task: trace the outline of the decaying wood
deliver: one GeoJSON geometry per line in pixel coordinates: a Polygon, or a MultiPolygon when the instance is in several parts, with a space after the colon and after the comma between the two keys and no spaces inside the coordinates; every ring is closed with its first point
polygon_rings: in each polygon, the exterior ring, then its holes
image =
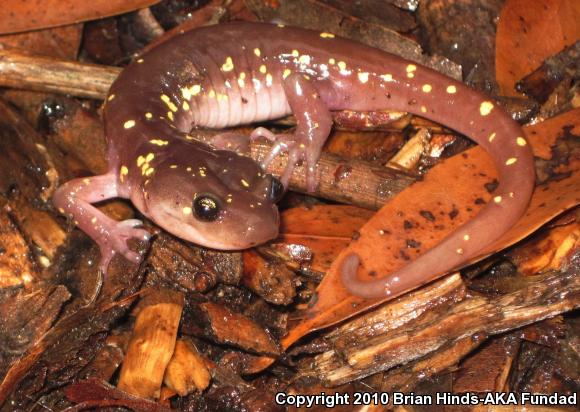
{"type": "Polygon", "coordinates": [[[454,392],[460,393],[473,392],[471,393],[502,392],[506,387],[508,378],[514,362],[517,356],[517,349],[520,342],[518,338],[512,334],[507,335],[490,341],[476,353],[462,362],[461,367],[457,373],[454,385],[454,392]]]}
{"type": "Polygon", "coordinates": [[[165,384],[181,396],[185,396],[195,390],[202,391],[206,389],[210,383],[211,377],[205,359],[189,341],[180,339],[176,343],[173,355],[167,367],[164,379],[165,384]]]}
{"type": "MultiPolygon", "coordinates": [[[[334,348],[316,357],[309,369],[327,384],[333,386],[348,382],[405,364],[405,369],[413,368],[413,361],[426,357],[437,356],[439,351],[467,337],[497,334],[564,313],[580,306],[580,269],[577,262],[572,261],[559,272],[552,272],[528,279],[520,289],[497,298],[478,296],[469,297],[449,305],[449,285],[455,285],[455,293],[462,287],[459,278],[454,275],[425,288],[388,303],[380,309],[346,324],[328,335],[334,348]]],[[[429,374],[438,372],[431,366],[429,374]]],[[[391,373],[401,373],[395,369],[391,373]]]]}
{"type": "Polygon", "coordinates": [[[251,353],[273,355],[278,356],[281,352],[279,345],[273,337],[261,326],[251,319],[239,313],[234,312],[226,307],[210,302],[206,302],[199,305],[199,309],[195,317],[195,322],[203,325],[203,330],[199,332],[199,328],[185,326],[181,328],[185,332],[197,329],[197,334],[205,339],[209,339],[219,344],[232,345],[240,348],[251,353]]]}
{"type": "Polygon", "coordinates": [[[0,253],[0,288],[12,287],[29,283],[36,271],[31,260],[26,258],[29,254],[29,248],[26,240],[18,230],[5,211],[0,210],[0,249],[3,253],[0,253]]]}
{"type": "Polygon", "coordinates": [[[401,150],[389,161],[389,164],[408,170],[413,170],[425,152],[431,137],[429,130],[421,128],[411,139],[409,139],[405,144],[401,150]]]}
{"type": "Polygon", "coordinates": [[[157,281],[165,283],[173,287],[179,286],[186,291],[208,292],[217,284],[238,285],[242,274],[242,260],[241,253],[210,250],[194,246],[173,237],[161,231],[152,243],[147,262],[150,269],[147,282],[153,282],[157,281]]]}
{"type": "Polygon", "coordinates": [[[242,284],[269,302],[280,305],[287,305],[292,303],[296,295],[296,289],[297,285],[296,276],[286,265],[283,261],[274,259],[266,260],[255,251],[251,250],[243,252],[243,271],[242,284]]]}
{"type": "Polygon", "coordinates": [[[545,60],[543,64],[533,72],[528,75],[516,85],[517,90],[523,92],[541,102],[545,102],[558,84],[566,77],[576,78],[580,77],[580,40],[559,53],[545,60]]]}
{"type": "Polygon", "coordinates": [[[142,303],[143,307],[137,316],[132,335],[121,370],[118,384],[118,388],[132,394],[145,398],[159,398],[161,386],[166,368],[174,352],[178,328],[184,303],[182,295],[174,291],[165,290],[150,293],[142,303]]]}
{"type": "MultiPolygon", "coordinates": [[[[14,225],[37,247],[37,262],[42,266],[46,267],[50,265],[58,247],[62,245],[66,237],[64,232],[58,224],[53,214],[36,206],[49,200],[57,184],[57,173],[41,137],[10,105],[0,101],[0,166],[0,193],[5,194],[13,193],[8,200],[0,194],[0,205],[8,214],[14,225]],[[24,169],[23,165],[29,166],[24,169]]],[[[36,270],[27,272],[29,276],[34,275],[36,270]]]]}
{"type": "Polygon", "coordinates": [[[79,412],[95,408],[98,409],[117,406],[126,408],[130,410],[142,412],[170,412],[173,410],[163,406],[156,402],[132,395],[119,389],[114,387],[108,383],[95,378],[91,378],[86,380],[74,383],[65,388],[65,394],[70,401],[77,403],[76,405],[61,411],[64,412],[79,412]]]}

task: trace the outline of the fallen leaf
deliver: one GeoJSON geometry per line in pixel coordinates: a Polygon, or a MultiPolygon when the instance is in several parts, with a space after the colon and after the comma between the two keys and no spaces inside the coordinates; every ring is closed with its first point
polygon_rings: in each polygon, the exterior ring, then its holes
{"type": "MultiPolygon", "coordinates": [[[[342,259],[353,252],[359,254],[366,273],[389,273],[407,263],[400,255],[400,249],[408,247],[400,242],[405,239],[413,238],[420,243],[420,249],[425,250],[436,244],[452,230],[473,217],[481,206],[474,200],[481,196],[488,198],[484,184],[495,178],[495,170],[490,158],[479,146],[445,160],[430,170],[423,181],[417,183],[402,192],[392,201],[386,205],[361,228],[359,239],[344,249],[335,261],[317,290],[316,302],[303,313],[304,320],[291,330],[281,343],[285,349],[299,338],[312,331],[330,326],[389,299],[386,298],[373,301],[361,299],[349,294],[342,285],[340,274],[342,259]],[[430,221],[430,215],[421,210],[428,211],[446,227],[441,230],[433,230],[436,223],[430,221]],[[405,222],[412,227],[404,231],[405,222]],[[456,214],[452,220],[448,214],[456,214]],[[400,232],[405,232],[405,236],[401,236],[400,232]],[[444,182],[454,182],[448,185],[444,182]]],[[[580,202],[580,194],[574,188],[580,187],[580,159],[570,159],[568,166],[569,177],[546,183],[535,191],[528,211],[519,223],[485,253],[491,254],[520,240],[556,216],[580,202]]],[[[540,147],[540,152],[545,153],[547,146],[565,133],[580,133],[580,108],[555,118],[524,129],[533,148],[540,147]]],[[[420,254],[408,248],[411,259],[420,254]]]]}
{"type": "MultiPolygon", "coordinates": [[[[83,28],[81,24],[74,24],[66,26],[43,30],[21,33],[5,35],[0,36],[0,44],[7,48],[14,48],[22,50],[29,54],[39,55],[63,59],[76,60],[82,36],[83,28]]],[[[2,13],[0,8],[0,14],[2,13]]]]}
{"type": "Polygon", "coordinates": [[[496,77],[502,95],[518,96],[514,86],[518,81],[538,68],[546,58],[561,51],[566,47],[576,42],[580,37],[580,2],[576,0],[546,0],[540,1],[518,0],[507,0],[502,10],[497,30],[496,45],[496,77]]]}
{"type": "Polygon", "coordinates": [[[342,205],[318,205],[309,208],[299,207],[284,211],[281,216],[281,238],[283,242],[303,245],[309,248],[313,253],[313,258],[309,265],[310,269],[321,272],[326,272],[341,250],[349,244],[353,237],[358,235],[358,231],[375,212],[354,206],[342,205]]]}
{"type": "Polygon", "coordinates": [[[17,0],[3,0],[0,10],[0,34],[9,33],[14,33],[64,25],[125,13],[152,5],[161,0],[94,0],[90,1],[60,0],[27,1],[17,0]]]}

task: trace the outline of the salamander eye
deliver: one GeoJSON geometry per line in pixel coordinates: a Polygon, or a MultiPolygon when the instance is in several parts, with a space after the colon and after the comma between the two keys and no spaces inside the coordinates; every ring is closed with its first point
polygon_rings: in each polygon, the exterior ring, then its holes
{"type": "Polygon", "coordinates": [[[196,217],[200,220],[209,222],[214,221],[218,218],[221,208],[217,200],[213,196],[206,194],[196,196],[193,202],[193,209],[196,217]]]}
{"type": "Polygon", "coordinates": [[[273,202],[275,203],[279,201],[282,197],[284,195],[285,189],[282,183],[276,178],[272,176],[269,191],[269,199],[273,202]]]}

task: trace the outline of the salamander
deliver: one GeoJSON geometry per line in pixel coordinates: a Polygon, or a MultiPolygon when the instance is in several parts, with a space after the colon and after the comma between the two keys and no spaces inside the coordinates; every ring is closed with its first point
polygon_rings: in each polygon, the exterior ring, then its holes
{"type": "Polygon", "coordinates": [[[316,187],[316,163],[332,126],[332,111],[346,110],[370,112],[382,109],[409,112],[445,125],[471,138],[491,155],[499,172],[500,182],[491,200],[477,216],[410,264],[384,278],[369,282],[357,280],[358,256],[348,255],[342,263],[343,284],[352,294],[367,298],[381,297],[426,282],[432,274],[452,270],[474,256],[508,230],[523,213],[531,196],[535,179],[532,153],[520,127],[489,98],[432,70],[379,50],[326,33],[262,23],[233,22],[187,31],[147,51],[125,68],[110,88],[103,110],[109,170],[103,175],[72,180],[58,189],[53,200],[58,210],[73,217],[77,225],[98,243],[102,256],[100,268],[105,271],[116,252],[136,263],[143,257],[128,247],[127,241],[132,238],[148,241],[150,236],[136,219],[117,222],[98,211],[92,204],[107,199],[118,197],[129,199],[140,212],[167,231],[181,238],[207,247],[227,250],[244,249],[277,237],[279,217],[275,203],[287,186],[295,163],[305,163],[309,191],[316,187]],[[188,133],[193,127],[224,128],[279,118],[292,114],[297,123],[294,133],[277,135],[258,127],[248,138],[264,137],[273,141],[273,149],[262,165],[225,149],[234,141],[228,132],[217,136],[216,148],[194,141],[188,133]],[[280,181],[262,170],[279,153],[285,153],[290,161],[280,181]]]}

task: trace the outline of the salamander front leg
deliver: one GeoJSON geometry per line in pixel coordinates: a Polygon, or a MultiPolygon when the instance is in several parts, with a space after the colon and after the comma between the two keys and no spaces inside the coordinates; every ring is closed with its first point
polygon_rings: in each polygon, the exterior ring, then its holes
{"type": "Polygon", "coordinates": [[[87,178],[76,179],[66,183],[57,190],[53,197],[53,203],[61,213],[72,216],[76,225],[91,237],[99,246],[101,254],[100,268],[105,275],[110,262],[116,253],[120,253],[131,262],[138,263],[143,259],[140,254],[131,250],[126,243],[132,238],[144,241],[150,240],[150,235],[146,230],[136,227],[142,225],[141,220],[131,219],[119,222],[111,219],[90,204],[112,198],[119,197],[116,175],[111,173],[87,178]]]}
{"type": "Polygon", "coordinates": [[[292,134],[284,134],[276,135],[263,128],[258,128],[252,133],[251,138],[265,137],[274,142],[271,152],[264,160],[262,166],[266,167],[279,153],[288,153],[288,163],[281,179],[282,183],[287,187],[294,168],[297,162],[304,161],[307,173],[307,187],[309,191],[314,191],[316,187],[316,164],[319,158],[323,146],[330,133],[332,125],[332,117],[326,105],[322,99],[313,81],[308,79],[303,74],[292,74],[285,79],[283,84],[287,100],[297,122],[296,131],[292,134]]]}

